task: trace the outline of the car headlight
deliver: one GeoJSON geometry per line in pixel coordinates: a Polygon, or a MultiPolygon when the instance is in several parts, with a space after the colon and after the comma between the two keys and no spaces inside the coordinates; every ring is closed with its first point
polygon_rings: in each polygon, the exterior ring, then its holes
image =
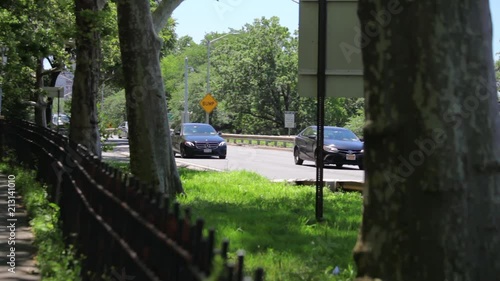
{"type": "Polygon", "coordinates": [[[339,150],[333,145],[324,145],[323,148],[325,151],[330,152],[336,152],[339,150]]]}
{"type": "Polygon", "coordinates": [[[191,142],[187,141],[183,143],[187,146],[194,147],[195,146],[193,142],[191,142]]]}
{"type": "Polygon", "coordinates": [[[220,141],[219,146],[224,146],[227,144],[225,142],[221,142],[220,141]]]}
{"type": "Polygon", "coordinates": [[[360,152],[360,153],[364,153],[364,149],[363,148],[360,152]]]}

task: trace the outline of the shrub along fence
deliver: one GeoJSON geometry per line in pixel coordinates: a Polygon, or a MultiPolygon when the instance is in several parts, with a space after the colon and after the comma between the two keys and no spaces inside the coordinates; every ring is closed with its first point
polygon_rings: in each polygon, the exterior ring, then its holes
{"type": "MultiPolygon", "coordinates": [[[[0,143],[15,150],[18,163],[33,169],[37,169],[37,180],[48,183],[50,200],[59,205],[63,231],[68,243],[74,244],[79,252],[84,255],[82,280],[100,280],[103,274],[110,276],[127,276],[128,280],[156,280],[160,281],[175,280],[204,280],[215,272],[214,257],[220,254],[222,271],[217,273],[218,277],[212,280],[243,281],[244,258],[242,254],[238,254],[237,262],[229,262],[228,257],[229,242],[225,239],[220,250],[214,248],[214,229],[208,229],[208,235],[204,235],[204,222],[201,218],[193,221],[190,210],[186,208],[181,216],[181,206],[165,194],[160,193],[141,183],[134,177],[126,175],[102,162],[83,147],[68,140],[68,138],[50,130],[22,120],[0,120],[0,143]]],[[[263,280],[263,271],[260,267],[254,273],[254,281],[263,280]]]]}

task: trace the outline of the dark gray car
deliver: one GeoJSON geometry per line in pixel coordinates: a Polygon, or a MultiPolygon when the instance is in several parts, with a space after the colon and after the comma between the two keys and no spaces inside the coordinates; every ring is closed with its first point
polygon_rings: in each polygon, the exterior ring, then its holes
{"type": "Polygon", "coordinates": [[[217,156],[221,159],[226,159],[227,146],[225,141],[215,129],[211,125],[203,123],[183,123],[174,130],[174,134],[172,136],[172,142],[174,153],[179,153],[182,158],[196,156],[217,156]]]}
{"type": "MultiPolygon", "coordinates": [[[[334,164],[338,167],[342,167],[344,164],[349,165],[356,165],[361,169],[363,169],[363,160],[364,156],[363,143],[353,132],[348,129],[339,127],[325,126],[324,129],[324,144],[323,148],[324,164],[334,164]]],[[[294,161],[296,165],[302,165],[303,160],[314,161],[317,166],[317,126],[309,126],[297,135],[294,141],[294,161]]]]}

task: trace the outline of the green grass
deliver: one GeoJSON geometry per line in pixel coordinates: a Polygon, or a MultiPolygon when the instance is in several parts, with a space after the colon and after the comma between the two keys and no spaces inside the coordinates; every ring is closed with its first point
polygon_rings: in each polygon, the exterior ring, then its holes
{"type": "Polygon", "coordinates": [[[55,204],[49,202],[47,198],[47,186],[42,185],[35,180],[35,175],[34,171],[25,170],[17,167],[10,167],[4,163],[0,163],[0,171],[5,174],[11,174],[16,176],[16,191],[22,195],[24,205],[26,208],[31,219],[30,224],[35,236],[35,244],[37,247],[36,261],[41,273],[42,280],[47,281],[81,280],[79,276],[81,268],[80,261],[76,256],[75,252],[72,247],[67,247],[64,242],[61,230],[59,226],[59,207],[55,204]]]}
{"type": "MultiPolygon", "coordinates": [[[[354,263],[352,259],[352,250],[355,244],[359,227],[361,223],[362,199],[360,193],[333,193],[325,188],[324,193],[324,221],[318,224],[315,219],[315,188],[310,186],[294,186],[283,183],[273,183],[258,174],[244,171],[228,172],[217,172],[197,171],[181,168],[179,171],[186,195],[179,196],[178,201],[185,207],[191,207],[194,219],[200,217],[204,219],[206,227],[213,227],[216,231],[217,247],[220,247],[222,239],[228,238],[230,242],[231,258],[235,258],[237,250],[244,249],[246,254],[245,261],[246,274],[251,276],[257,267],[263,267],[268,281],[320,280],[333,280],[342,281],[353,280],[355,276],[354,263]],[[332,271],[337,265],[340,269],[340,274],[332,276],[332,271]]],[[[113,166],[128,171],[128,163],[108,162],[113,166]]]]}
{"type": "Polygon", "coordinates": [[[246,253],[246,269],[252,270],[259,266],[264,267],[267,280],[352,280],[355,274],[352,253],[361,219],[362,197],[357,193],[333,193],[325,189],[324,198],[324,222],[317,223],[315,219],[315,189],[311,187],[289,185],[270,182],[265,178],[253,173],[241,171],[224,173],[196,171],[181,169],[180,174],[187,195],[177,198],[182,205],[192,207],[193,215],[204,218],[207,226],[214,226],[219,246],[223,238],[229,238],[233,256],[238,249],[244,249],[246,253]],[[336,265],[341,269],[341,274],[334,277],[331,273],[336,265]]]}

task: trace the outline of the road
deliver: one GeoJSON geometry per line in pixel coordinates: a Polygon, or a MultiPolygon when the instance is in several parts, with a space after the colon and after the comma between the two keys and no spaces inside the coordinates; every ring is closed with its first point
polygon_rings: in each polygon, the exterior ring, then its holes
{"type": "MultiPolygon", "coordinates": [[[[299,166],[294,164],[292,151],[288,149],[258,148],[251,146],[246,146],[228,145],[227,159],[219,159],[215,157],[180,158],[179,154],[176,157],[176,163],[195,166],[203,168],[221,171],[244,170],[253,171],[270,179],[275,180],[287,180],[316,179],[316,168],[313,162],[305,161],[303,165],[299,166]]],[[[330,180],[353,181],[364,181],[364,171],[359,170],[357,166],[351,166],[347,165],[342,168],[337,168],[333,166],[326,166],[324,169],[324,180],[330,180]]],[[[115,152],[128,157],[128,144],[126,140],[110,139],[109,142],[116,145],[115,152]]]]}

